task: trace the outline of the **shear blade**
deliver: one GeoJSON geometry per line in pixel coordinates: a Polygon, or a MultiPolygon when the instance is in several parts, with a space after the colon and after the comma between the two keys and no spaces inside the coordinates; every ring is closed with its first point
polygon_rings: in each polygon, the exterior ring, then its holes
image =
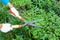
{"type": "Polygon", "coordinates": [[[28,25],[33,26],[39,28],[44,28],[42,26],[38,26],[34,24],[30,24],[28,25]]]}

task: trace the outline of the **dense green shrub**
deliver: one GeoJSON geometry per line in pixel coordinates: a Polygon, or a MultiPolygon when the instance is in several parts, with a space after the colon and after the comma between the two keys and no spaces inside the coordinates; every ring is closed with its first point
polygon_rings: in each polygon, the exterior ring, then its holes
{"type": "MultiPolygon", "coordinates": [[[[29,21],[35,20],[39,21],[36,23],[36,25],[44,27],[42,28],[37,28],[29,26],[28,25],[24,27],[19,29],[15,29],[10,32],[6,33],[4,33],[0,32],[0,40],[60,40],[60,15],[59,17],[60,13],[59,14],[60,10],[60,5],[59,7],[60,1],[58,0],[12,0],[11,3],[14,4],[14,5],[19,12],[22,17],[29,21]]],[[[3,8],[1,9],[0,10],[0,23],[5,23],[18,24],[22,24],[22,23],[18,18],[14,17],[11,15],[10,14],[8,11],[10,9],[4,5],[1,5],[1,2],[0,4],[0,8],[3,8]]]]}

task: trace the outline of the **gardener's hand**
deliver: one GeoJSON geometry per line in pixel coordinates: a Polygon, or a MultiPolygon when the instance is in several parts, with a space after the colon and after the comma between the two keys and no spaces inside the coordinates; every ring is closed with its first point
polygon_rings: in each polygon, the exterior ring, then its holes
{"type": "Polygon", "coordinates": [[[19,18],[20,20],[24,21],[24,17],[23,19],[19,14],[19,13],[16,9],[15,7],[11,7],[10,10],[9,10],[12,15],[19,18]]]}
{"type": "Polygon", "coordinates": [[[10,11],[10,13],[14,16],[19,16],[19,14],[15,7],[11,7],[9,11],[10,11]]]}
{"type": "Polygon", "coordinates": [[[6,24],[2,24],[2,26],[0,30],[5,33],[9,32],[10,31],[14,29],[10,26],[12,25],[7,23],[6,24]]]}

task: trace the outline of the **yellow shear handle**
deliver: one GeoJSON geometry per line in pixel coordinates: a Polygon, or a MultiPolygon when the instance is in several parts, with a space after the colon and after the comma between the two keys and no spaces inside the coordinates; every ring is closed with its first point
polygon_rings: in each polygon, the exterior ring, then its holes
{"type": "Polygon", "coordinates": [[[2,24],[0,24],[0,30],[2,28],[2,24]]]}
{"type": "Polygon", "coordinates": [[[10,27],[15,28],[21,28],[23,26],[21,25],[13,25],[10,27]]]}

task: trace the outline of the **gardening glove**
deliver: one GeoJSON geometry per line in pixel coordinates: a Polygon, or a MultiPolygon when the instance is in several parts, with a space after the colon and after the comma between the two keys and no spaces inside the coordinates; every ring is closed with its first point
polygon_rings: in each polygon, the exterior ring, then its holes
{"type": "Polygon", "coordinates": [[[23,21],[25,19],[23,18],[19,15],[19,13],[16,9],[15,7],[11,7],[10,10],[9,10],[12,15],[19,18],[19,19],[23,21]]]}
{"type": "Polygon", "coordinates": [[[6,5],[9,3],[9,0],[1,0],[2,3],[6,5]]]}
{"type": "Polygon", "coordinates": [[[7,23],[6,24],[2,24],[2,28],[0,29],[2,33],[3,32],[6,33],[14,29],[10,26],[12,25],[7,23]]]}

